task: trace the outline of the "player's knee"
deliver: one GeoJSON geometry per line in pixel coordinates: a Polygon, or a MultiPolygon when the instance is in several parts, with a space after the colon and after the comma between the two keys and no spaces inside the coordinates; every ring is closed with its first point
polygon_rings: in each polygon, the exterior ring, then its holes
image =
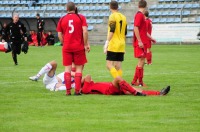
{"type": "Polygon", "coordinates": [[[88,82],[92,81],[91,80],[91,75],[86,75],[85,77],[85,81],[88,82]]]}
{"type": "Polygon", "coordinates": [[[122,77],[118,76],[115,78],[115,81],[119,82],[123,81],[122,77]]]}
{"type": "Polygon", "coordinates": [[[54,60],[49,63],[52,65],[52,68],[56,68],[57,66],[57,62],[54,60]]]}

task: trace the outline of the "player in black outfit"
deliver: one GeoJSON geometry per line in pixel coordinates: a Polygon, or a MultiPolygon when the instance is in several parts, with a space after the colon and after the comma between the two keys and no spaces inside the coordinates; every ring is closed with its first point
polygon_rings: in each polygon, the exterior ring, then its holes
{"type": "Polygon", "coordinates": [[[5,42],[5,40],[9,35],[9,41],[11,45],[12,50],[12,54],[13,60],[16,66],[17,65],[18,65],[17,57],[17,53],[19,55],[21,52],[21,43],[22,45],[23,41],[27,41],[26,29],[24,25],[24,24],[19,21],[19,16],[18,14],[14,14],[13,17],[13,21],[8,24],[5,29],[5,34],[3,34],[2,38],[2,42],[5,42]]]}
{"type": "Polygon", "coordinates": [[[41,45],[42,46],[41,44],[42,34],[44,31],[44,27],[45,23],[43,19],[40,18],[40,14],[36,14],[37,22],[37,27],[38,31],[37,35],[38,45],[39,47],[41,45]]]}

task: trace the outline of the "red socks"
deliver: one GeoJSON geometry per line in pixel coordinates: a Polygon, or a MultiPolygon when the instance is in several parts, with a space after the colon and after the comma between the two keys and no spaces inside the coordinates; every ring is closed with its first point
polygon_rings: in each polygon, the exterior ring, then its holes
{"type": "Polygon", "coordinates": [[[135,85],[137,84],[137,80],[139,80],[139,84],[142,84],[143,86],[143,77],[144,69],[141,67],[136,66],[135,70],[135,74],[133,79],[132,84],[135,85]]]}
{"type": "Polygon", "coordinates": [[[146,56],[147,64],[151,64],[152,62],[152,52],[149,52],[149,54],[148,52],[146,56]]]}
{"type": "Polygon", "coordinates": [[[71,94],[71,73],[67,72],[64,73],[64,77],[66,88],[66,94],[69,95],[71,94]]]}
{"type": "Polygon", "coordinates": [[[134,86],[137,82],[138,76],[138,69],[137,71],[138,66],[136,66],[135,71],[134,77],[132,83],[134,86]]]}
{"type": "Polygon", "coordinates": [[[82,73],[75,73],[75,79],[74,77],[75,83],[75,93],[80,93],[81,84],[82,74],[82,73]]]}
{"type": "Polygon", "coordinates": [[[160,95],[160,92],[159,91],[149,90],[144,90],[143,89],[142,94],[151,95],[160,95]]]}
{"type": "Polygon", "coordinates": [[[142,84],[143,86],[143,73],[144,71],[142,67],[139,67],[137,68],[138,72],[138,76],[139,84],[142,84]]]}
{"type": "Polygon", "coordinates": [[[134,95],[136,95],[137,91],[132,87],[125,81],[121,81],[119,84],[121,90],[125,93],[127,91],[134,95]]]}

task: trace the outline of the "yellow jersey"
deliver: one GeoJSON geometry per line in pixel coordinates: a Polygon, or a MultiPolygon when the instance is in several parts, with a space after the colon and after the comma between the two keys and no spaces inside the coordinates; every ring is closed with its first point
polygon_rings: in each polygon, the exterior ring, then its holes
{"type": "Polygon", "coordinates": [[[126,17],[122,14],[119,12],[115,12],[113,13],[109,16],[108,29],[108,34],[107,34],[108,36],[111,31],[112,33],[111,28],[112,26],[116,26],[114,27],[115,29],[113,33],[113,36],[109,42],[108,47],[108,51],[115,52],[125,52],[125,45],[127,25],[126,17]]]}

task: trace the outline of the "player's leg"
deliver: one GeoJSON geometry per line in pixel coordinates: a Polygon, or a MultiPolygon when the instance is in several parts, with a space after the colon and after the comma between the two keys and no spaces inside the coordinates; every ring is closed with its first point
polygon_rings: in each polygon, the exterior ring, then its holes
{"type": "Polygon", "coordinates": [[[122,76],[121,62],[124,60],[124,53],[119,53],[107,51],[106,62],[106,66],[113,78],[116,78],[118,76],[122,76]]]}
{"type": "Polygon", "coordinates": [[[138,76],[137,74],[139,82],[139,86],[144,86],[143,79],[143,77],[144,70],[143,66],[144,68],[145,58],[141,57],[142,58],[138,58],[137,70],[138,76]]]}
{"type": "Polygon", "coordinates": [[[153,62],[151,62],[152,57],[151,48],[147,48],[146,60],[148,65],[149,65],[153,62]]]}
{"type": "Polygon", "coordinates": [[[11,42],[12,44],[11,43],[12,51],[12,57],[15,64],[16,65],[18,65],[17,58],[17,52],[16,54],[17,50],[16,52],[17,48],[17,44],[16,46],[15,42],[11,42]]]}
{"type": "Polygon", "coordinates": [[[85,50],[83,50],[75,52],[73,58],[76,70],[74,79],[75,81],[75,95],[80,95],[81,86],[82,74],[83,68],[85,63],[87,63],[86,55],[85,50]]]}
{"type": "Polygon", "coordinates": [[[82,93],[86,94],[90,93],[91,89],[90,91],[90,83],[92,80],[91,75],[87,75],[84,77],[83,77],[82,81],[83,79],[83,83],[82,90],[81,88],[82,93]]]}
{"type": "Polygon", "coordinates": [[[80,92],[81,87],[82,73],[83,65],[77,65],[75,66],[76,70],[75,77],[74,76],[75,82],[75,93],[77,96],[80,92]]]}
{"type": "Polygon", "coordinates": [[[108,70],[109,70],[111,75],[112,75],[113,78],[116,78],[118,75],[119,77],[119,75],[114,65],[114,61],[107,60],[106,62],[106,66],[108,70]]]}
{"type": "Polygon", "coordinates": [[[71,65],[67,65],[66,67],[65,65],[65,70],[64,77],[66,88],[66,95],[71,95],[71,65]]]}
{"type": "Polygon", "coordinates": [[[114,64],[116,69],[119,76],[122,77],[123,73],[121,65],[123,63],[120,61],[115,61],[114,64]]]}
{"type": "Polygon", "coordinates": [[[160,91],[154,90],[143,90],[138,88],[134,88],[139,92],[141,92],[141,93],[149,96],[154,95],[164,95],[168,94],[170,90],[170,86],[168,86],[164,88],[160,91]]]}
{"type": "Polygon", "coordinates": [[[37,74],[37,75],[30,77],[28,78],[31,80],[35,81],[39,80],[40,77],[45,74],[48,74],[48,76],[53,76],[55,73],[57,66],[57,65],[56,61],[52,61],[48,63],[43,66],[37,74]]]}
{"type": "Polygon", "coordinates": [[[132,94],[135,94],[136,91],[133,89],[132,88],[130,85],[119,76],[115,78],[112,82],[113,86],[121,90],[122,91],[124,92],[122,93],[126,93],[126,91],[131,91],[132,94]]]}
{"type": "Polygon", "coordinates": [[[65,70],[64,77],[66,89],[66,95],[71,95],[71,69],[73,57],[73,53],[64,51],[65,50],[62,50],[63,64],[65,66],[65,70]]]}

